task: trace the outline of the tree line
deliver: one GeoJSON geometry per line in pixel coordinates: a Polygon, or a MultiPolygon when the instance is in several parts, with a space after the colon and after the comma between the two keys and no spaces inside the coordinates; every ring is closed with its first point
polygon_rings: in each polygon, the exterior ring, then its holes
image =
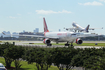
{"type": "Polygon", "coordinates": [[[19,61],[20,57],[22,60],[26,60],[29,64],[36,63],[37,70],[48,70],[48,69],[52,64],[52,63],[57,66],[59,70],[65,70],[63,69],[69,70],[73,68],[74,66],[78,67],[82,67],[86,69],[93,70],[105,70],[105,48],[98,48],[100,49],[92,48],[83,48],[85,49],[77,48],[76,49],[72,46],[66,47],[59,48],[61,47],[53,48],[29,48],[28,46],[28,48],[20,46],[16,46],[7,42],[8,43],[2,44],[0,44],[0,56],[4,57],[6,65],[7,68],[11,67],[11,63],[14,62],[15,64],[15,69],[17,70],[21,67],[20,60],[19,61]]]}

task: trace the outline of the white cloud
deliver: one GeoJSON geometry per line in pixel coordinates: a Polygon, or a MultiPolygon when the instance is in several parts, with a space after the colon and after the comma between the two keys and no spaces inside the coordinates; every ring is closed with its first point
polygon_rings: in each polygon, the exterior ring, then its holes
{"type": "Polygon", "coordinates": [[[105,2],[105,0],[98,0],[104,2],[105,2]]]}
{"type": "Polygon", "coordinates": [[[80,5],[88,5],[99,6],[104,5],[102,3],[94,1],[95,2],[91,2],[83,3],[77,3],[80,5]]]}
{"type": "Polygon", "coordinates": [[[17,15],[22,15],[18,13],[17,15]]]}
{"type": "Polygon", "coordinates": [[[10,18],[13,19],[20,18],[22,17],[17,17],[10,16],[6,18],[10,18]]]}
{"type": "Polygon", "coordinates": [[[70,11],[64,10],[56,12],[57,11],[47,10],[36,10],[37,14],[52,14],[65,13],[73,13],[70,11]]]}
{"type": "Polygon", "coordinates": [[[33,14],[30,12],[26,13],[29,14],[33,14]]]}
{"type": "Polygon", "coordinates": [[[10,16],[8,17],[14,19],[18,17],[14,17],[10,16]]]}

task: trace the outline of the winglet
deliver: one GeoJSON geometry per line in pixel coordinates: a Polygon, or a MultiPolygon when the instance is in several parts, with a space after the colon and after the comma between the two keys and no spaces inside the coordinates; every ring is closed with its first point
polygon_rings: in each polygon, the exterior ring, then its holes
{"type": "Polygon", "coordinates": [[[44,30],[44,32],[49,32],[45,19],[46,18],[43,18],[44,30]]]}

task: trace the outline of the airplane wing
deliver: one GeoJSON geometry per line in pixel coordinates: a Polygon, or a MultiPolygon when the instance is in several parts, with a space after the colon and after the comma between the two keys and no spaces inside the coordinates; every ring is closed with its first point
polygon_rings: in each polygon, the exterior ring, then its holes
{"type": "Polygon", "coordinates": [[[101,29],[103,29],[103,27],[101,28],[89,28],[89,30],[101,29]]]}
{"type": "Polygon", "coordinates": [[[5,35],[9,35],[14,36],[25,36],[29,37],[27,36],[32,37],[40,37],[44,38],[44,36],[38,35],[26,35],[22,34],[24,35],[12,34],[8,34],[1,32],[5,35]]]}
{"type": "MultiPolygon", "coordinates": [[[[64,29],[73,31],[74,30],[76,29],[74,28],[64,28],[64,29]]],[[[101,29],[103,29],[103,27],[101,28],[89,28],[89,30],[101,29]]]]}
{"type": "Polygon", "coordinates": [[[32,37],[45,38],[54,39],[55,39],[55,40],[60,38],[58,37],[49,37],[38,35],[24,35],[26,34],[21,35],[15,34],[8,34],[1,32],[5,35],[16,36],[23,36],[32,37]]]}
{"type": "Polygon", "coordinates": [[[80,38],[87,37],[91,37],[100,36],[102,35],[94,34],[81,34],[76,36],[80,38]]]}

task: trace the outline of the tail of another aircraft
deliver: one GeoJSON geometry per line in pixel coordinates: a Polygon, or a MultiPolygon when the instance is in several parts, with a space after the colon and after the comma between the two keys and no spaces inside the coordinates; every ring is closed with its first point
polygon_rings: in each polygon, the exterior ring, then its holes
{"type": "Polygon", "coordinates": [[[88,25],[85,29],[86,32],[90,32],[87,30],[89,30],[89,26],[91,25],[88,25]]]}
{"type": "Polygon", "coordinates": [[[46,18],[43,18],[44,30],[44,32],[49,32],[45,19],[46,18]]]}

